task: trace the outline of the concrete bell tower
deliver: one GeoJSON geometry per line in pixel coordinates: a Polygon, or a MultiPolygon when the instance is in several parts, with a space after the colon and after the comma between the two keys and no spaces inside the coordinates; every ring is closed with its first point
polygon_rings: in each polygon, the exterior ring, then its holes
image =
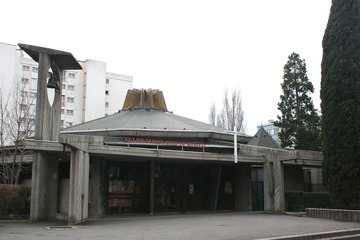
{"type": "MultiPolygon", "coordinates": [[[[23,44],[18,44],[20,48],[24,51],[34,60],[39,63],[37,91],[36,106],[35,140],[54,141],[58,141],[60,129],[61,99],[61,93],[62,89],[61,78],[64,70],[78,70],[83,69],[71,53],[47,48],[23,44]],[[48,97],[48,88],[53,88],[55,91],[53,103],[50,103],[48,97]]],[[[32,179],[30,220],[34,221],[44,219],[55,218],[57,213],[58,171],[58,156],[50,152],[42,151],[34,151],[34,155],[32,171],[32,179]]]]}

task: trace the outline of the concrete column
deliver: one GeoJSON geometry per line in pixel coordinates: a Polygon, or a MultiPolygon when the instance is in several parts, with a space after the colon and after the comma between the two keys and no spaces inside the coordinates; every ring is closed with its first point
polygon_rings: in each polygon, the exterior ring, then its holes
{"type": "Polygon", "coordinates": [[[101,160],[99,159],[91,159],[91,177],[89,180],[90,184],[89,185],[89,193],[90,211],[89,216],[96,218],[103,216],[104,214],[105,207],[102,202],[103,196],[103,194],[101,180],[104,176],[101,176],[101,160]]]}
{"type": "MultiPolygon", "coordinates": [[[[32,171],[32,185],[31,202],[30,219],[34,221],[44,219],[56,217],[57,210],[58,182],[58,160],[56,156],[41,152],[35,152],[32,171]]],[[[59,88],[55,92],[55,96],[52,107],[50,104],[47,93],[47,84],[48,72],[51,66],[51,60],[49,54],[45,52],[39,52],[39,65],[37,89],[36,110],[35,135],[35,140],[47,140],[56,141],[59,135],[61,92],[59,88]]],[[[59,70],[54,68],[54,73],[58,79],[60,79],[59,70]]]]}
{"type": "Polygon", "coordinates": [[[80,222],[88,218],[88,208],[89,174],[89,154],[83,150],[77,149],[71,149],[70,170],[70,178],[69,201],[69,208],[68,223],[75,223],[80,222]]]}
{"type": "Polygon", "coordinates": [[[242,210],[251,210],[251,204],[252,206],[251,197],[251,166],[249,165],[236,165],[235,172],[235,185],[234,183],[235,191],[235,209],[242,210]]]}
{"type": "Polygon", "coordinates": [[[34,158],[32,168],[32,178],[31,199],[30,216],[30,220],[34,221],[55,218],[57,213],[58,191],[58,159],[54,156],[41,152],[36,151],[34,154],[34,158]]]}
{"type": "Polygon", "coordinates": [[[280,213],[284,211],[285,209],[285,200],[284,181],[284,177],[283,164],[281,161],[278,161],[274,162],[273,172],[274,178],[274,210],[276,213],[280,213]]]}
{"type": "Polygon", "coordinates": [[[153,215],[154,213],[154,204],[155,186],[155,162],[156,161],[152,160],[150,162],[150,186],[149,207],[149,211],[150,215],[153,215]]]}
{"type": "Polygon", "coordinates": [[[210,169],[211,179],[211,187],[210,192],[211,190],[210,198],[211,210],[213,210],[215,212],[217,209],[218,198],[220,185],[221,177],[222,165],[220,164],[216,165],[212,165],[210,169]]]}
{"type": "Polygon", "coordinates": [[[264,164],[264,211],[269,212],[273,212],[274,210],[274,197],[273,178],[273,172],[271,163],[267,160],[266,161],[264,164]]]}

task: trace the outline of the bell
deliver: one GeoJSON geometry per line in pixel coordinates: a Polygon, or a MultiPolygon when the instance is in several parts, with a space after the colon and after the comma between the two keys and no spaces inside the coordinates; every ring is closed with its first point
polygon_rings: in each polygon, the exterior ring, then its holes
{"type": "Polygon", "coordinates": [[[57,85],[57,81],[53,73],[49,72],[49,80],[48,78],[47,88],[54,88],[54,89],[58,88],[57,85]]]}

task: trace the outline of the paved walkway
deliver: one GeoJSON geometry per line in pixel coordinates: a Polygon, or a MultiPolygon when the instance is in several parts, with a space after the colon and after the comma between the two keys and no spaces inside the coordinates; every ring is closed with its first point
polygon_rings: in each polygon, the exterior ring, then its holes
{"type": "Polygon", "coordinates": [[[16,240],[20,239],[33,240],[43,240],[85,239],[89,240],[93,239],[110,240],[118,239],[127,240],[176,240],[180,239],[203,240],[245,240],[310,233],[349,229],[360,228],[360,223],[346,222],[341,222],[330,220],[301,217],[286,215],[278,215],[250,212],[245,213],[235,212],[225,212],[227,213],[203,214],[168,215],[156,216],[107,217],[99,220],[94,220],[80,225],[70,226],[63,225],[59,222],[21,223],[0,223],[0,240],[7,239],[16,240]]]}

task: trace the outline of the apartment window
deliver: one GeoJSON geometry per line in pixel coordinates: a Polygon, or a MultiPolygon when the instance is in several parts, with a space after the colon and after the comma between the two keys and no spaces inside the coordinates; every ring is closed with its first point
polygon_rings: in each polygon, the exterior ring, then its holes
{"type": "Polygon", "coordinates": [[[34,72],[38,72],[38,67],[32,67],[32,71],[34,72]]]}
{"type": "Polygon", "coordinates": [[[105,102],[105,107],[109,107],[109,103],[107,102],[105,102]]]}
{"type": "Polygon", "coordinates": [[[72,97],[68,97],[67,100],[69,103],[74,103],[74,98],[72,97]]]}
{"type": "Polygon", "coordinates": [[[73,112],[75,111],[71,110],[67,110],[67,115],[73,115],[73,112]]]}
{"type": "Polygon", "coordinates": [[[107,89],[105,92],[106,95],[109,95],[109,91],[107,89]]]}
{"type": "Polygon", "coordinates": [[[65,120],[60,120],[60,129],[63,129],[64,121],[65,120]]]}
{"type": "Polygon", "coordinates": [[[26,111],[27,109],[27,105],[25,104],[20,104],[20,110],[22,111],[26,111]]]}
{"type": "Polygon", "coordinates": [[[106,84],[109,84],[109,79],[106,79],[106,84]]]}
{"type": "Polygon", "coordinates": [[[31,105],[30,103],[30,106],[29,111],[30,115],[35,115],[36,113],[36,105],[32,103],[31,105]]]}
{"type": "Polygon", "coordinates": [[[64,84],[62,84],[62,89],[66,89],[66,85],[64,84]]]}
{"type": "Polygon", "coordinates": [[[22,68],[23,71],[29,71],[30,70],[30,66],[26,65],[23,65],[22,68]]]}
{"type": "Polygon", "coordinates": [[[65,95],[61,95],[61,107],[65,107],[65,95]]]}
{"type": "Polygon", "coordinates": [[[35,132],[34,130],[28,130],[28,137],[34,136],[35,132]]]}
{"type": "Polygon", "coordinates": [[[20,95],[21,93],[21,97],[27,97],[28,96],[28,92],[26,91],[21,91],[20,95]]]}
{"type": "Polygon", "coordinates": [[[74,125],[73,124],[72,122],[67,122],[66,125],[66,127],[70,127],[74,125]]]}
{"type": "Polygon", "coordinates": [[[64,114],[64,109],[61,109],[61,114],[64,114]]]}
{"type": "Polygon", "coordinates": [[[75,90],[75,86],[73,85],[68,85],[68,90],[75,90]]]}
{"type": "Polygon", "coordinates": [[[75,73],[68,73],[68,77],[71,78],[75,79],[75,73]]]}
{"type": "Polygon", "coordinates": [[[31,98],[36,98],[37,94],[38,93],[35,93],[31,92],[30,95],[31,98]]]}
{"type": "Polygon", "coordinates": [[[37,88],[37,79],[32,79],[31,84],[31,88],[32,90],[36,90],[37,88]]]}
{"type": "Polygon", "coordinates": [[[29,83],[29,79],[27,78],[21,78],[21,83],[24,84],[28,84],[29,83]]]}

